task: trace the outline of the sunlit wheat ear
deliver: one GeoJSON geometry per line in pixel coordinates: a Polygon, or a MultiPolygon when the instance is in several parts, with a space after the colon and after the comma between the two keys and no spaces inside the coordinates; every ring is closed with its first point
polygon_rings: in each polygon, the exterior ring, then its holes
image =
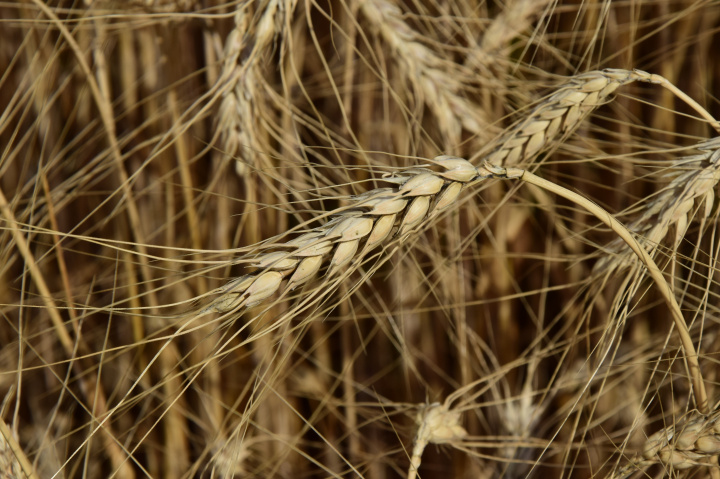
{"type": "Polygon", "coordinates": [[[387,176],[384,180],[397,186],[372,190],[354,198],[352,204],[331,213],[332,219],[324,224],[293,239],[273,246],[276,250],[249,259],[258,270],[230,282],[220,291],[221,295],[206,310],[225,312],[253,306],[269,298],[279,291],[284,283],[285,290],[292,290],[312,280],[319,273],[319,281],[328,280],[343,268],[359,264],[368,252],[392,237],[403,239],[414,232],[430,219],[452,205],[466,185],[479,177],[478,169],[464,159],[448,156],[440,156],[427,161],[437,166],[436,170],[425,167],[406,170],[395,176],[387,176]]]}
{"type": "MultiPolygon", "coordinates": [[[[720,136],[698,144],[699,154],[681,158],[674,162],[667,177],[673,178],[668,185],[648,203],[640,217],[627,226],[630,230],[638,234],[640,239],[651,253],[655,253],[657,245],[665,239],[671,227],[675,229],[673,247],[677,247],[685,235],[694,207],[698,206],[695,217],[702,221],[708,218],[712,211],[716,196],[715,190],[720,179],[720,136]]],[[[627,252],[623,244],[616,240],[607,247],[611,255],[605,255],[595,266],[596,272],[605,272],[633,260],[627,252]]]]}
{"type": "Polygon", "coordinates": [[[518,0],[513,2],[504,4],[504,10],[492,20],[491,24],[483,33],[479,47],[469,50],[465,63],[469,65],[476,65],[486,68],[492,69],[493,63],[507,61],[507,56],[503,51],[511,46],[516,39],[526,32],[531,26],[533,21],[545,10],[546,14],[549,6],[553,4],[553,0],[518,0]]]}
{"type": "Polygon", "coordinates": [[[508,166],[524,166],[552,143],[555,138],[568,135],[597,107],[609,101],[613,93],[621,86],[637,81],[658,84],[668,89],[691,106],[717,130],[717,122],[705,110],[662,77],[638,70],[607,69],[600,71],[592,71],[574,76],[538,105],[509,131],[493,141],[483,157],[492,164],[508,166]]]}
{"type": "Polygon", "coordinates": [[[429,405],[421,405],[416,420],[418,427],[414,442],[411,460],[407,475],[407,479],[413,479],[417,476],[422,460],[423,453],[428,444],[446,444],[461,440],[467,436],[467,431],[461,426],[461,412],[450,409],[447,404],[434,403],[429,405]]]}
{"type": "Polygon", "coordinates": [[[629,477],[639,470],[643,470],[654,464],[662,464],[668,472],[686,470],[695,467],[701,468],[716,467],[707,461],[720,455],[720,413],[717,409],[707,416],[694,411],[681,420],[673,418],[673,424],[660,430],[648,437],[643,448],[642,454],[634,458],[625,466],[612,474],[611,478],[622,478],[629,477]]]}
{"type": "Polygon", "coordinates": [[[519,123],[492,143],[486,158],[490,163],[511,166],[522,165],[530,160],[558,136],[570,134],[590,112],[607,101],[616,89],[623,85],[637,80],[637,75],[628,70],[604,70],[589,72],[574,76],[538,105],[519,123]]]}

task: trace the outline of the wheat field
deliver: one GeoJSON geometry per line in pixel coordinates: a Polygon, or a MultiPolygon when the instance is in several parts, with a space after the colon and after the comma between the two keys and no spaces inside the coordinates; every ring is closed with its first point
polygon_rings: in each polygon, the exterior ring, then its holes
{"type": "Polygon", "coordinates": [[[20,0],[0,5],[0,477],[16,478],[657,478],[720,478],[720,304],[718,183],[720,175],[720,4],[715,0],[249,0],[20,0]]]}

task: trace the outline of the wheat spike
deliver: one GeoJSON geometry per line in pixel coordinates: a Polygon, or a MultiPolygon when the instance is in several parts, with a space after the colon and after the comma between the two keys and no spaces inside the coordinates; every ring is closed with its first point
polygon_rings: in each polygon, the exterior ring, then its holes
{"type": "Polygon", "coordinates": [[[491,144],[485,159],[492,164],[510,166],[524,165],[528,163],[557,137],[571,133],[585,117],[596,108],[607,101],[612,93],[619,87],[640,79],[640,75],[634,71],[609,69],[600,71],[593,71],[574,76],[538,105],[521,121],[491,144]]]}
{"type": "Polygon", "coordinates": [[[613,473],[610,477],[616,479],[629,477],[636,472],[658,463],[663,465],[669,470],[681,471],[698,466],[712,467],[706,460],[720,455],[720,410],[715,409],[711,414],[705,416],[694,410],[684,418],[675,420],[673,424],[654,433],[646,440],[641,454],[635,457],[624,467],[613,473]]]}
{"type": "Polygon", "coordinates": [[[660,85],[672,92],[694,109],[714,127],[720,131],[717,121],[695,102],[662,77],[639,70],[605,69],[600,71],[592,71],[574,76],[538,105],[522,120],[492,143],[481,155],[489,164],[509,166],[524,166],[533,160],[559,136],[567,136],[579,125],[586,116],[599,106],[608,102],[612,94],[621,86],[637,81],[660,85]]]}
{"type": "Polygon", "coordinates": [[[18,478],[36,479],[36,474],[24,453],[20,447],[10,427],[0,417],[0,477],[5,478],[18,478]]]}
{"type": "Polygon", "coordinates": [[[415,231],[424,223],[451,205],[465,186],[478,178],[482,178],[483,169],[479,170],[466,160],[449,156],[439,156],[429,162],[441,167],[436,171],[426,166],[405,171],[399,176],[386,177],[386,181],[397,184],[394,188],[379,188],[355,197],[353,203],[332,213],[333,219],[316,228],[282,244],[276,245],[278,251],[272,251],[254,258],[253,265],[258,268],[256,272],[231,281],[221,291],[221,296],[212,303],[208,309],[218,312],[226,312],[252,306],[265,300],[279,290],[284,279],[289,277],[286,288],[293,289],[307,282],[323,268],[326,276],[334,275],[342,268],[351,263],[359,264],[368,252],[379,245],[391,235],[403,238],[415,231]]]}
{"type": "Polygon", "coordinates": [[[360,3],[361,12],[371,23],[373,27],[388,45],[400,67],[399,71],[408,83],[416,87],[416,91],[437,119],[437,124],[448,144],[454,146],[459,143],[462,128],[481,136],[486,133],[487,119],[481,114],[482,110],[461,94],[465,87],[463,78],[472,78],[472,73],[462,71],[462,66],[443,58],[421,41],[422,36],[413,30],[403,19],[403,12],[392,0],[367,0],[360,3]]]}
{"type": "Polygon", "coordinates": [[[506,51],[515,39],[532,26],[539,16],[548,10],[548,6],[553,4],[552,0],[515,0],[504,3],[504,10],[495,17],[489,27],[484,31],[478,46],[470,50],[464,64],[477,68],[488,69],[508,59],[506,51]]]}
{"type": "Polygon", "coordinates": [[[468,433],[461,425],[461,412],[456,410],[452,410],[446,402],[445,404],[435,403],[422,406],[417,414],[416,421],[418,428],[415,438],[410,467],[407,476],[408,479],[414,479],[417,475],[421,462],[423,453],[428,444],[444,444],[459,440],[465,437],[468,433]]]}
{"type": "MultiPolygon", "coordinates": [[[[702,220],[710,216],[715,198],[715,188],[720,180],[720,136],[696,145],[700,153],[678,159],[668,176],[673,179],[647,206],[640,217],[628,225],[629,229],[641,236],[643,242],[652,253],[657,245],[665,238],[671,227],[675,227],[674,247],[678,246],[686,232],[692,209],[696,204],[700,204],[699,213],[702,220]]],[[[621,253],[626,250],[620,242],[615,241],[607,247],[612,254],[604,256],[596,265],[595,270],[599,272],[605,272],[629,260],[629,256],[621,253]]]]}
{"type": "Polygon", "coordinates": [[[235,14],[235,27],[229,34],[226,40],[221,81],[225,82],[223,96],[219,109],[219,128],[225,157],[229,159],[239,157],[245,160],[235,162],[237,173],[242,176],[247,170],[246,162],[254,166],[257,152],[264,152],[268,150],[268,141],[262,127],[269,110],[265,103],[266,96],[262,88],[266,81],[263,75],[262,64],[264,57],[272,48],[275,36],[285,31],[280,26],[285,18],[291,14],[294,9],[296,0],[267,0],[263,9],[259,8],[257,19],[250,16],[248,3],[241,3],[235,14]]]}

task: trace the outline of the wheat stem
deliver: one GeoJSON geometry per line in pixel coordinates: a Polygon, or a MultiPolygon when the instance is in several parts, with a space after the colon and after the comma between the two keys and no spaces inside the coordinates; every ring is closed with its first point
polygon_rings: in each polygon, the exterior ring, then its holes
{"type": "Polygon", "coordinates": [[[707,120],[714,129],[720,133],[720,123],[704,108],[688,95],[678,88],[672,83],[661,75],[653,74],[635,69],[634,72],[638,80],[659,85],[668,90],[691,107],[702,117],[707,120]]]}

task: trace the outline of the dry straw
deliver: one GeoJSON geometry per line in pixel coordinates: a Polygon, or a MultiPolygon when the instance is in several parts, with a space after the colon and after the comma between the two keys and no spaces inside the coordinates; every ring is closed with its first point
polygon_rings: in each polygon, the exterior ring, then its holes
{"type": "MultiPolygon", "coordinates": [[[[712,41],[718,20],[710,1],[648,2],[505,0],[501,2],[331,1],[262,0],[254,1],[143,0],[66,2],[6,2],[2,7],[2,162],[0,206],[3,223],[2,390],[8,399],[0,423],[0,475],[111,477],[222,477],[388,476],[404,469],[408,476],[601,476],[629,453],[628,475],[704,475],[720,450],[717,412],[708,412],[695,347],[704,351],[708,385],[717,379],[711,354],[717,349],[717,277],[713,273],[719,140],[701,142],[697,153],[668,164],[667,187],[644,200],[628,231],[610,221],[642,261],[629,261],[626,247],[613,243],[595,271],[614,275],[627,264],[650,269],[683,337],[680,355],[651,315],[664,306],[626,291],[647,286],[636,273],[616,295],[592,274],[581,244],[564,233],[565,219],[577,214],[577,237],[585,238],[582,208],[548,199],[546,212],[531,216],[520,197],[498,196],[506,188],[483,188],[494,178],[533,183],[581,204],[586,201],[532,175],[548,153],[625,84],[640,80],[672,87],[662,78],[639,71],[607,70],[574,75],[539,103],[531,103],[539,78],[599,65],[642,63],[700,94],[712,88],[712,41]],[[252,265],[202,305],[234,325],[229,329],[181,308],[194,296],[218,286],[202,274],[207,263],[228,269],[252,265]],[[687,277],[659,271],[653,261],[661,247],[690,244],[689,225],[700,222],[695,258],[672,254],[666,262],[689,268],[687,277]],[[454,388],[461,407],[435,403],[422,407],[413,430],[402,412],[426,397],[430,403],[454,388]],[[387,151],[390,177],[369,180],[376,154],[387,151]],[[639,431],[662,411],[665,427],[641,443],[639,431]],[[520,120],[491,143],[492,127],[510,112],[520,120]],[[432,156],[438,151],[476,158],[439,157],[405,170],[406,159],[432,156]],[[327,195],[327,191],[359,192],[366,180],[384,186],[353,197],[327,195]],[[371,285],[358,289],[388,257],[394,261],[371,285]],[[701,410],[683,419],[673,414],[694,399],[701,410]],[[326,293],[335,295],[315,310],[303,305],[326,293]],[[700,316],[689,336],[681,314],[700,316]],[[211,261],[234,250],[254,254],[211,261]],[[449,446],[438,455],[427,454],[432,443],[449,446]],[[577,284],[604,289],[595,297],[577,284]],[[227,174],[230,163],[242,177],[227,174]]],[[[616,121],[598,121],[562,153],[596,192],[604,186],[582,169],[602,162],[582,155],[579,145],[600,150],[609,138],[656,153],[668,138],[705,138],[700,122],[675,122],[674,100],[646,89],[643,102],[621,97],[616,121]],[[650,125],[643,136],[633,133],[638,122],[650,125]]],[[[621,167],[629,180],[637,177],[630,154],[621,167]]],[[[628,194],[644,196],[656,183],[645,182],[628,194]]],[[[581,179],[566,177],[570,186],[584,192],[581,179]]],[[[611,184],[601,202],[620,194],[611,184]]]]}

